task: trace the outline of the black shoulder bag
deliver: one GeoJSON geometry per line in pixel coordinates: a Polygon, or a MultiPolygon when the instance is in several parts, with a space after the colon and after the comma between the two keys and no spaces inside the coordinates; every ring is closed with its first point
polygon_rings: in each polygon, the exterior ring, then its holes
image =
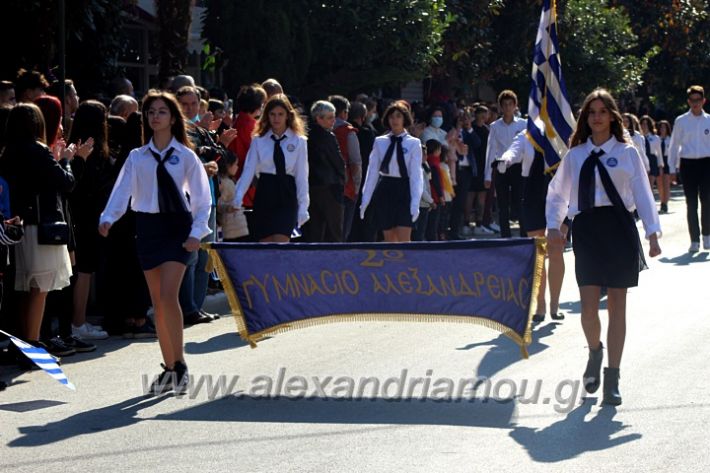
{"type": "Polygon", "coordinates": [[[70,231],[68,223],[62,220],[53,222],[42,222],[39,201],[39,194],[36,198],[37,206],[37,215],[38,227],[37,236],[38,244],[43,245],[67,245],[70,240],[70,231]]]}

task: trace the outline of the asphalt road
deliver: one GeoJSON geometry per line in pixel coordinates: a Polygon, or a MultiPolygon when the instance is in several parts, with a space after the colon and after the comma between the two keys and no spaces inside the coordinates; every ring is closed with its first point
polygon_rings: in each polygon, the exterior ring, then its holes
{"type": "MultiPolygon", "coordinates": [[[[204,383],[183,397],[163,396],[155,398],[143,396],[143,380],[159,372],[160,353],[156,341],[125,341],[118,338],[100,342],[98,352],[66,358],[63,367],[78,391],[72,393],[41,372],[2,374],[12,384],[0,394],[0,471],[139,471],[332,472],[609,471],[709,471],[710,459],[707,440],[710,417],[709,373],[710,310],[709,253],[686,254],[685,205],[678,195],[671,203],[671,214],[661,216],[664,233],[661,243],[663,252],[640,277],[640,286],[629,291],[627,340],[621,371],[621,387],[624,403],[618,408],[600,407],[601,392],[586,396],[580,382],[586,359],[586,348],[579,321],[580,304],[573,274],[573,254],[567,253],[568,274],[561,297],[567,317],[562,323],[545,322],[536,327],[529,360],[522,360],[517,345],[486,327],[406,323],[344,323],[310,328],[279,335],[252,349],[239,340],[231,317],[185,330],[187,358],[191,373],[204,383]],[[471,396],[470,389],[453,401],[444,399],[450,382],[457,388],[476,376],[488,378],[471,396]],[[350,382],[364,388],[361,398],[344,399],[350,382]],[[398,385],[411,386],[412,377],[424,380],[410,393],[397,397],[398,385]],[[362,379],[377,377],[381,388],[373,397],[374,383],[362,379]],[[294,398],[304,387],[306,397],[294,398]],[[423,394],[427,378],[430,390],[423,394]]],[[[223,297],[211,300],[212,309],[229,312],[223,297]]]]}

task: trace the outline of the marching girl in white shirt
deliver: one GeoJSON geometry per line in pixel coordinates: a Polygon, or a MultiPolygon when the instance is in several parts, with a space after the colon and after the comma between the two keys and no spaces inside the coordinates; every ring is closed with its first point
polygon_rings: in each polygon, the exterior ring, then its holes
{"type": "Polygon", "coordinates": [[[563,235],[559,229],[566,215],[574,221],[572,227],[576,277],[579,288],[582,308],[582,327],[589,346],[589,357],[583,380],[586,390],[591,393],[598,389],[603,356],[599,315],[600,290],[602,286],[608,287],[608,303],[609,323],[607,337],[609,356],[609,367],[604,370],[603,403],[615,405],[621,404],[621,396],[618,389],[619,369],[624,344],[626,327],[626,289],[638,285],[638,274],[645,264],[641,245],[632,212],[636,208],[644,226],[650,245],[649,256],[654,257],[662,253],[659,244],[660,224],[644,167],[638,152],[624,138],[622,119],[613,97],[605,89],[597,89],[585,98],[575,132],[571,139],[570,147],[548,189],[546,209],[547,237],[550,244],[562,244],[563,235]]]}
{"type": "Polygon", "coordinates": [[[645,140],[640,131],[640,126],[638,118],[634,115],[629,113],[625,113],[622,115],[623,125],[629,135],[631,143],[637,150],[641,158],[647,173],[651,173],[651,166],[646,151],[645,140]]]}
{"type": "Polygon", "coordinates": [[[294,229],[300,227],[309,219],[308,168],[307,143],[305,136],[305,127],[300,117],[284,94],[277,94],[269,98],[256,128],[256,134],[249,149],[242,174],[236,185],[234,206],[241,210],[243,198],[256,175],[258,180],[254,202],[254,235],[259,242],[288,242],[294,229]]]}
{"type": "Polygon", "coordinates": [[[208,223],[211,207],[210,187],[202,163],[193,151],[185,130],[185,121],[178,103],[173,94],[151,90],[143,100],[144,141],[146,145],[131,151],[118,177],[108,202],[100,218],[99,233],[106,238],[111,227],[126,211],[129,203],[136,214],[137,249],[140,263],[148,285],[155,314],[157,332],[164,363],[164,370],[151,387],[151,393],[156,395],[172,389],[177,395],[185,392],[189,379],[183,351],[183,317],[178,298],[179,289],[187,263],[200,246],[200,240],[211,232],[208,223]]]}
{"type": "Polygon", "coordinates": [[[412,125],[413,121],[409,110],[403,103],[395,102],[386,109],[381,122],[391,131],[385,135],[376,138],[370,157],[367,173],[363,189],[360,215],[363,220],[366,209],[371,204],[374,210],[374,220],[377,228],[383,230],[385,242],[410,242],[413,223],[417,220],[419,213],[419,204],[423,190],[423,176],[421,171],[422,153],[421,141],[407,133],[406,128],[412,125]]]}
{"type": "Polygon", "coordinates": [[[672,178],[673,177],[670,171],[668,158],[669,156],[672,128],[669,122],[665,120],[662,120],[657,123],[657,128],[660,141],[661,153],[664,166],[664,172],[661,178],[661,182],[658,188],[662,187],[663,191],[661,195],[661,204],[659,213],[664,214],[668,213],[668,204],[670,196],[670,190],[672,178]]]}
{"type": "Polygon", "coordinates": [[[649,180],[652,191],[655,183],[659,193],[659,198],[662,202],[665,194],[661,184],[663,175],[665,170],[662,154],[661,141],[656,132],[656,125],[654,120],[648,115],[643,115],[640,120],[641,133],[644,137],[645,141],[645,151],[650,163],[649,180]]]}

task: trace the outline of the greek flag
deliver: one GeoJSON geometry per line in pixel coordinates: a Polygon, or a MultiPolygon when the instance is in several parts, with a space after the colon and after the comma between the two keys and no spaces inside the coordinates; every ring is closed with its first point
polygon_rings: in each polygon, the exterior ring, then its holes
{"type": "Polygon", "coordinates": [[[75,386],[70,382],[62,370],[56,362],[54,357],[45,350],[41,348],[35,347],[1,330],[1,333],[9,337],[13,344],[22,351],[22,353],[53,378],[71,390],[76,390],[75,386]]]}
{"type": "Polygon", "coordinates": [[[576,125],[570,105],[561,67],[556,26],[556,0],[544,0],[533,56],[531,89],[528,108],[527,136],[537,151],[544,155],[546,172],[551,172],[558,166],[561,159],[568,150],[569,139],[576,125]]]}

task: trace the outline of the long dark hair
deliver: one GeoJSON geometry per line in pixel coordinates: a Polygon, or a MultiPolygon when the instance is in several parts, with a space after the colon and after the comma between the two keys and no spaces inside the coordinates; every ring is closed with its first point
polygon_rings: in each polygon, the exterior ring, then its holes
{"type": "Polygon", "coordinates": [[[570,148],[586,142],[592,132],[588,124],[589,111],[591,103],[596,100],[601,100],[604,105],[613,117],[611,124],[611,134],[620,142],[625,142],[622,118],[615,100],[611,94],[605,89],[601,88],[597,88],[586,97],[583,103],[579,118],[577,122],[577,126],[570,140],[570,148]]]}
{"type": "Polygon", "coordinates": [[[186,132],[186,119],[177,100],[173,94],[168,92],[155,90],[149,90],[142,101],[142,110],[144,127],[143,128],[143,139],[144,143],[148,143],[153,137],[153,131],[148,124],[149,122],[147,114],[152,103],[157,100],[162,100],[167,106],[174,121],[171,127],[171,132],[175,140],[189,148],[194,149],[192,142],[189,139],[186,132]]]}
{"type": "Polygon", "coordinates": [[[277,107],[281,107],[285,109],[287,113],[287,128],[289,128],[298,135],[305,136],[305,126],[300,116],[296,111],[288,98],[285,94],[277,94],[270,97],[267,102],[257,125],[255,133],[259,136],[263,136],[272,128],[269,119],[269,115],[270,111],[277,107]]]}
{"type": "Polygon", "coordinates": [[[6,128],[6,146],[26,144],[39,141],[46,144],[45,125],[44,119],[41,111],[38,106],[32,103],[19,103],[9,112],[6,128]]]}
{"type": "Polygon", "coordinates": [[[69,143],[77,143],[81,140],[83,144],[90,138],[94,138],[94,151],[95,155],[103,159],[108,159],[110,155],[109,153],[107,123],[107,109],[102,103],[95,100],[87,100],[80,104],[75,114],[71,129],[69,143]]]}

